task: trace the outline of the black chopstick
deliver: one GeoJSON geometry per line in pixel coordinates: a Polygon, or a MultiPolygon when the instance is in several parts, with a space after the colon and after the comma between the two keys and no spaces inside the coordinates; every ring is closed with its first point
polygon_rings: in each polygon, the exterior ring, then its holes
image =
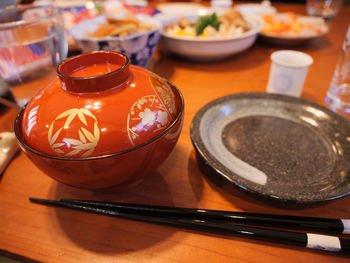
{"type": "Polygon", "coordinates": [[[75,204],[86,205],[107,209],[118,209],[118,211],[148,215],[149,214],[180,216],[189,218],[194,217],[202,219],[210,219],[221,220],[229,222],[260,226],[288,228],[313,231],[318,233],[337,234],[350,234],[350,220],[346,219],[337,219],[312,217],[292,216],[254,213],[238,212],[189,208],[162,206],[158,206],[140,204],[113,202],[108,202],[87,200],[67,199],[61,199],[61,201],[75,204]]]}
{"type": "Polygon", "coordinates": [[[212,222],[207,220],[195,218],[189,218],[154,216],[132,213],[118,211],[114,209],[105,209],[85,204],[81,204],[70,202],[33,198],[29,198],[30,201],[42,204],[68,208],[82,211],[111,216],[159,224],[175,226],[189,229],[229,235],[232,234],[253,239],[292,245],[335,252],[350,253],[350,239],[341,238],[336,236],[331,236],[308,233],[302,233],[280,230],[268,229],[231,224],[212,222]]]}

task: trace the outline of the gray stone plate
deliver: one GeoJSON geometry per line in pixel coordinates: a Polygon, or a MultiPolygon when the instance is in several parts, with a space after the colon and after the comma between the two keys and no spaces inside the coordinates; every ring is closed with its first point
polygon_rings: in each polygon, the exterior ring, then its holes
{"type": "Polygon", "coordinates": [[[346,119],[322,106],[309,101],[283,95],[264,93],[242,93],[219,98],[204,106],[195,116],[191,125],[191,136],[192,142],[198,154],[216,173],[235,185],[246,190],[263,196],[281,200],[302,203],[316,202],[335,199],[348,195],[350,191],[350,123],[346,119]]]}

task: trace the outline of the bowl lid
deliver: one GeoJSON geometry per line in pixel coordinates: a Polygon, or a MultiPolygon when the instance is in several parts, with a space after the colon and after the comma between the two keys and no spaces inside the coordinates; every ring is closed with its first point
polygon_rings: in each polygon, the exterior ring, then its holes
{"type": "Polygon", "coordinates": [[[67,59],[58,66],[57,73],[58,77],[51,83],[37,92],[20,115],[20,136],[22,141],[30,147],[42,153],[52,156],[71,158],[81,158],[101,156],[121,152],[142,144],[151,140],[166,130],[175,120],[178,114],[179,97],[175,90],[166,80],[147,70],[136,66],[130,65],[127,57],[119,53],[107,51],[96,51],[67,59]]]}

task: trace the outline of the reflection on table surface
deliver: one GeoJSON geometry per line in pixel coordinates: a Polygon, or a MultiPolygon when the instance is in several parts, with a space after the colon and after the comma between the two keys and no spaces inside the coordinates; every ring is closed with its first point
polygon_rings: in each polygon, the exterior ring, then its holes
{"type": "MultiPolygon", "coordinates": [[[[347,27],[350,21],[350,7],[343,7],[335,18],[328,23],[329,31],[326,36],[301,46],[286,47],[258,42],[244,52],[220,61],[210,62],[194,62],[169,53],[160,45],[148,68],[177,86],[185,98],[185,117],[183,129],[175,148],[163,165],[136,187],[125,192],[105,191],[91,191],[73,188],[54,181],[34,166],[23,153],[19,153],[10,164],[0,180],[0,254],[16,258],[21,261],[62,262],[257,262],[348,262],[347,258],[342,255],[311,251],[307,249],[250,240],[240,238],[207,234],[164,226],[155,225],[56,208],[41,206],[29,203],[28,197],[35,197],[53,199],[65,198],[88,199],[142,203],[160,205],[279,214],[343,218],[349,218],[350,210],[350,198],[346,197],[338,200],[308,206],[273,202],[239,190],[216,177],[197,162],[196,155],[190,139],[190,127],[192,119],[199,109],[212,100],[229,94],[254,91],[265,92],[270,66],[270,56],[272,52],[283,49],[292,49],[304,52],[312,56],[315,61],[309,69],[301,97],[323,105],[325,95],[331,80],[347,27]]],[[[279,12],[293,11],[302,14],[306,14],[306,6],[302,4],[273,3],[279,12]]],[[[0,130],[12,130],[15,111],[11,110],[0,117],[0,130]]]]}

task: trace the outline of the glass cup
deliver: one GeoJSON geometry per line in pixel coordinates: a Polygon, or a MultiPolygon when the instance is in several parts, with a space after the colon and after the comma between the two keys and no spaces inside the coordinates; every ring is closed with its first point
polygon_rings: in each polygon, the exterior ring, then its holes
{"type": "Polygon", "coordinates": [[[348,28],[338,60],[328,91],[326,95],[325,101],[329,108],[345,117],[350,120],[350,23],[348,28]]]}
{"type": "Polygon", "coordinates": [[[297,51],[291,50],[280,50],[272,53],[271,58],[272,61],[267,88],[267,92],[272,93],[278,93],[298,97],[300,96],[308,70],[309,66],[313,63],[313,58],[309,55],[305,53],[297,51]]]}
{"type": "Polygon", "coordinates": [[[0,78],[4,79],[12,92],[18,104],[22,106],[33,96],[36,90],[48,84],[55,76],[55,70],[58,64],[67,57],[68,49],[68,45],[66,39],[64,30],[62,13],[60,8],[50,5],[41,6],[27,5],[22,5],[18,6],[12,6],[0,9],[0,78]]]}
{"type": "Polygon", "coordinates": [[[339,11],[343,3],[343,0],[307,0],[307,12],[309,15],[321,17],[327,20],[331,20],[339,11]]]}

